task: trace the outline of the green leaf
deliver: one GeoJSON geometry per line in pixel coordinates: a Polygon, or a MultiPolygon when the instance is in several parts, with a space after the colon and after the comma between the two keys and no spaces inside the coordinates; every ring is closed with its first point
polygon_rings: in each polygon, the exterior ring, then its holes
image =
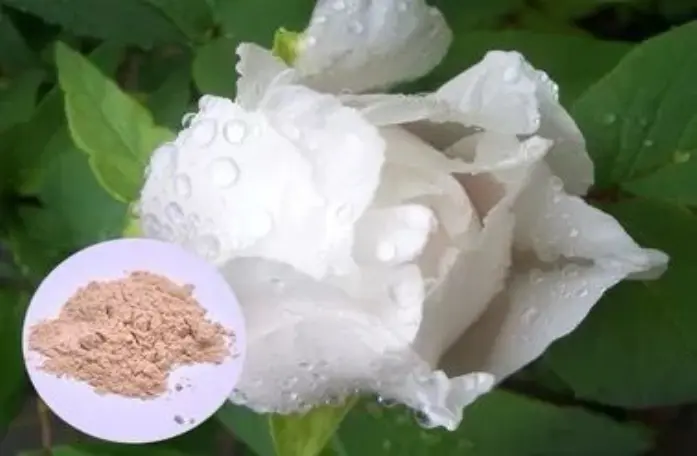
{"type": "Polygon", "coordinates": [[[210,32],[210,29],[214,26],[212,12],[207,2],[202,0],[145,0],[150,4],[157,8],[190,40],[194,42],[200,42],[204,40],[210,32]]]}
{"type": "Polygon", "coordinates": [[[43,80],[43,72],[39,70],[31,70],[17,77],[5,88],[0,87],[0,131],[4,130],[14,125],[26,122],[32,115],[35,108],[37,93],[39,86],[43,80]]]}
{"type": "Polygon", "coordinates": [[[270,423],[267,416],[258,414],[245,407],[237,406],[230,403],[226,402],[216,414],[217,419],[230,431],[235,438],[244,442],[247,446],[253,450],[256,456],[275,456],[274,446],[270,430],[270,423]]]}
{"type": "Polygon", "coordinates": [[[149,112],[132,98],[120,90],[114,81],[106,77],[89,61],[63,44],[59,44],[56,49],[56,55],[60,84],[65,94],[66,113],[72,138],[78,148],[88,154],[92,168],[101,184],[114,196],[124,202],[129,202],[135,199],[141,186],[145,166],[150,155],[157,146],[172,137],[172,133],[168,130],[155,125],[149,112]]]}
{"type": "Polygon", "coordinates": [[[308,24],[316,0],[285,0],[281,2],[274,0],[238,1],[216,0],[216,10],[226,37],[232,38],[239,42],[244,41],[257,43],[267,48],[271,48],[276,30],[283,27],[289,30],[303,30],[308,24]]]}
{"type": "Polygon", "coordinates": [[[27,68],[37,66],[39,62],[37,57],[28,45],[8,15],[4,12],[0,4],[0,68],[4,74],[12,76],[18,74],[27,68]]]}
{"type": "Polygon", "coordinates": [[[494,27],[500,23],[505,16],[509,16],[521,10],[526,4],[526,0],[504,0],[472,1],[464,2],[460,0],[433,0],[432,4],[440,9],[447,19],[451,27],[458,32],[468,32],[476,29],[489,28],[494,27]]]}
{"type": "Polygon", "coordinates": [[[41,202],[41,207],[25,207],[20,212],[22,225],[15,227],[12,233],[13,249],[17,257],[17,261],[34,280],[40,280],[61,261],[71,254],[92,244],[120,236],[127,222],[127,205],[114,199],[100,186],[90,168],[87,156],[76,148],[71,141],[67,129],[64,125],[53,137],[48,145],[43,164],[44,170],[41,182],[35,193],[41,202]]]}
{"type": "MultiPolygon", "coordinates": [[[[58,88],[54,88],[43,98],[35,110],[33,116],[25,123],[14,128],[6,135],[0,136],[0,189],[11,189],[21,194],[31,194],[38,183],[44,170],[43,163],[48,149],[47,146],[53,137],[65,124],[64,106],[61,92],[58,88]]],[[[101,45],[90,55],[90,59],[101,69],[107,73],[114,73],[122,55],[122,48],[111,45],[101,45]]]]}
{"type": "Polygon", "coordinates": [[[509,31],[507,32],[477,32],[461,34],[456,37],[445,59],[430,75],[410,86],[410,91],[433,90],[481,60],[487,52],[493,49],[509,51],[519,51],[537,68],[544,69],[559,86],[562,102],[568,104],[599,78],[615,66],[631,47],[625,44],[597,40],[580,36],[539,33],[523,31],[509,31]]]}
{"type": "Polygon", "coordinates": [[[237,74],[235,68],[237,58],[235,53],[238,44],[237,40],[229,38],[220,38],[198,48],[196,54],[193,65],[193,77],[196,85],[199,91],[204,94],[211,94],[231,98],[235,97],[236,90],[237,74]]]}
{"type": "Polygon", "coordinates": [[[147,105],[152,114],[156,124],[172,130],[179,129],[182,117],[186,113],[191,95],[190,85],[191,83],[191,75],[188,67],[183,67],[171,73],[158,89],[151,93],[148,98],[147,105]]]}
{"type": "Polygon", "coordinates": [[[340,425],[342,421],[355,404],[356,399],[351,399],[339,407],[329,406],[316,407],[304,415],[273,415],[269,418],[271,432],[277,456],[316,456],[321,453],[340,425]]]}
{"type": "Polygon", "coordinates": [[[646,41],[632,50],[614,70],[587,91],[574,105],[572,112],[587,139],[588,147],[596,165],[597,187],[602,188],[618,186],[631,193],[672,202],[697,203],[697,180],[689,178],[697,173],[697,162],[689,158],[697,148],[697,93],[694,89],[694,80],[697,73],[697,21],[646,41]]]}
{"type": "Polygon", "coordinates": [[[692,295],[697,274],[697,248],[694,243],[697,233],[697,218],[687,210],[664,203],[638,199],[634,199],[602,207],[618,219],[639,244],[662,249],[672,257],[668,270],[660,280],[647,282],[625,282],[612,289],[577,330],[551,347],[544,360],[564,382],[571,386],[577,396],[608,404],[631,407],[644,407],[677,404],[697,400],[697,334],[694,330],[697,312],[692,295]]]}
{"type": "MultiPolygon", "coordinates": [[[[19,10],[39,16],[47,22],[59,25],[75,34],[107,39],[115,43],[138,45],[148,47],[156,43],[169,42],[186,42],[185,35],[165,12],[149,1],[141,0],[67,0],[57,1],[35,0],[0,0],[0,2],[19,10]]],[[[187,3],[205,3],[191,0],[187,3]]],[[[168,2],[162,0],[163,5],[168,2]]]]}
{"type": "Polygon", "coordinates": [[[457,431],[427,430],[420,428],[411,414],[401,407],[386,409],[367,401],[348,414],[333,445],[335,456],[348,456],[394,454],[402,456],[441,455],[478,456],[482,455],[503,456],[640,456],[650,447],[649,435],[641,428],[626,424],[621,424],[602,416],[593,414],[580,408],[559,407],[503,391],[495,391],[483,397],[467,408],[461,425],[457,431]]]}
{"type": "MultiPolygon", "coordinates": [[[[51,448],[51,456],[213,456],[221,453],[217,449],[217,444],[222,430],[214,420],[208,420],[193,430],[183,435],[161,443],[137,445],[121,444],[101,442],[79,443],[71,445],[64,445],[51,448]]],[[[24,453],[24,456],[38,456],[46,452],[24,453]]]]}
{"type": "Polygon", "coordinates": [[[543,9],[548,13],[559,18],[568,20],[581,17],[591,13],[604,6],[620,5],[622,4],[629,5],[636,2],[636,0],[540,0],[539,7],[543,9]]]}
{"type": "Polygon", "coordinates": [[[25,375],[24,366],[21,349],[21,333],[22,323],[28,297],[22,293],[8,290],[0,289],[0,333],[0,363],[3,367],[2,388],[0,388],[0,433],[10,423],[19,411],[24,400],[28,385],[25,375]]]}

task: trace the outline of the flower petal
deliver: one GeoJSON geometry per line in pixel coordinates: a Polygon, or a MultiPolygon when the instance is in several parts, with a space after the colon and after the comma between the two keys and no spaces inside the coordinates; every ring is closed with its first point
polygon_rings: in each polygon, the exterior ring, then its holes
{"type": "Polygon", "coordinates": [[[546,73],[536,70],[517,52],[492,51],[485,56],[482,61],[445,84],[435,94],[436,98],[450,104],[453,111],[446,117],[450,120],[456,120],[466,125],[474,125],[490,131],[518,134],[535,134],[555,141],[555,147],[551,150],[547,160],[554,173],[564,181],[567,191],[573,194],[584,194],[593,182],[593,164],[585,149],[585,142],[580,131],[571,117],[558,102],[558,87],[546,73]]]}
{"type": "Polygon", "coordinates": [[[236,68],[238,74],[236,102],[247,110],[255,109],[261,102],[264,96],[274,83],[280,83],[279,79],[291,83],[296,77],[295,71],[291,69],[281,60],[265,49],[253,43],[242,43],[237,47],[238,62],[236,68]]]}
{"type": "Polygon", "coordinates": [[[146,234],[191,245],[207,244],[208,258],[219,264],[233,257],[257,256],[284,262],[315,277],[321,277],[331,271],[349,271],[352,267],[351,248],[354,224],[370,204],[378,184],[384,156],[384,143],[376,128],[368,124],[352,109],[343,107],[333,96],[319,94],[301,86],[281,85],[268,90],[257,110],[250,112],[224,98],[202,97],[199,113],[169,148],[173,160],[153,160],[148,178],[142,191],[140,205],[144,217],[146,234]]]}
{"type": "MultiPolygon", "coordinates": [[[[430,423],[454,429],[461,418],[461,408],[490,388],[493,381],[485,375],[448,380],[441,373],[435,372],[409,348],[409,341],[401,337],[399,323],[404,306],[389,304],[393,301],[364,295],[372,287],[360,286],[362,296],[359,300],[340,288],[316,281],[285,265],[256,259],[231,260],[223,269],[245,310],[249,351],[241,380],[230,400],[259,412],[289,413],[303,411],[316,404],[339,399],[356,392],[370,392],[394,399],[430,414],[430,423]]],[[[414,276],[404,283],[414,284],[414,276]]]]}
{"type": "Polygon", "coordinates": [[[370,0],[318,0],[309,26],[301,38],[296,59],[293,64],[311,86],[324,91],[336,93],[346,90],[359,92],[386,87],[393,84],[422,76],[436,66],[444,56],[452,38],[451,33],[442,15],[437,9],[429,7],[424,0],[385,0],[378,2],[370,0]]]}
{"type": "Polygon", "coordinates": [[[469,329],[450,350],[444,361],[450,372],[469,372],[473,370],[485,370],[494,374],[499,381],[538,357],[552,342],[573,330],[583,319],[606,290],[631,274],[663,269],[668,259],[662,252],[640,248],[612,217],[590,206],[578,197],[564,194],[562,181],[551,173],[546,164],[540,164],[531,181],[515,206],[516,227],[515,246],[520,253],[514,264],[515,271],[505,291],[499,295],[479,321],[469,329]],[[537,258],[529,259],[531,253],[537,258]]]}

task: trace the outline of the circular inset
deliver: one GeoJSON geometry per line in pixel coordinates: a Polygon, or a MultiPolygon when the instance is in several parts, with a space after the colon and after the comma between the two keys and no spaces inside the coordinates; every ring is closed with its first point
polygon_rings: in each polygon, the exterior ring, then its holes
{"type": "MultiPolygon", "coordinates": [[[[38,394],[56,415],[75,428],[96,438],[120,443],[149,443],[171,438],[190,430],[207,419],[221,407],[232,392],[240,376],[244,361],[246,336],[242,311],[232,290],[215,268],[197,256],[177,246],[156,240],[131,238],[109,241],[94,245],[75,254],[56,267],[41,284],[30,302],[23,325],[23,353],[28,374],[38,394]],[[125,279],[132,273],[159,276],[177,285],[194,287],[189,295],[206,311],[205,319],[232,334],[229,356],[222,357],[220,363],[203,363],[176,367],[169,374],[166,391],[158,396],[146,398],[130,397],[107,392],[98,392],[88,383],[67,375],[59,377],[41,368],[46,358],[30,348],[29,336],[36,333],[37,325],[57,318],[68,301],[75,302],[73,298],[79,289],[84,289],[90,282],[109,283],[125,279]]],[[[148,322],[142,329],[150,331],[151,326],[148,322]]]]}

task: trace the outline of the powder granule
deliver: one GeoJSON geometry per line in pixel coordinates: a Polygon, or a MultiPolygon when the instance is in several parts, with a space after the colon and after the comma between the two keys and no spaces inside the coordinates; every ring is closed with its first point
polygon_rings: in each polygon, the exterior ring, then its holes
{"type": "Polygon", "coordinates": [[[28,338],[29,348],[43,355],[45,359],[40,368],[59,377],[68,376],[88,383],[100,394],[109,393],[146,399],[158,396],[166,391],[169,373],[178,366],[204,363],[221,364],[230,353],[230,346],[233,340],[233,333],[205,318],[206,312],[192,295],[193,287],[189,285],[181,286],[162,276],[137,270],[123,279],[101,282],[93,281],[76,292],[63,307],[57,319],[42,322],[32,327],[28,338]]]}

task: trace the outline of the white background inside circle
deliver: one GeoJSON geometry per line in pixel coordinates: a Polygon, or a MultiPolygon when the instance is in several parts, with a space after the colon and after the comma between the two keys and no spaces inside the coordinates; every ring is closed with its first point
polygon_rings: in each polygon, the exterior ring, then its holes
{"type": "Polygon", "coordinates": [[[52,271],[39,287],[30,304],[24,321],[22,347],[28,374],[40,397],[61,419],[82,432],[104,440],[127,443],[144,443],[168,439],[192,429],[212,415],[227,399],[239,379],[244,362],[246,339],[243,315],[237,299],[227,283],[214,267],[198,257],[174,245],[147,239],[120,239],[95,245],[75,254],[52,271]],[[41,360],[41,356],[28,350],[27,339],[30,327],[43,320],[56,318],[64,304],[78,289],[93,280],[119,279],[136,270],[143,270],[163,275],[177,283],[195,285],[194,296],[208,312],[206,317],[235,332],[234,356],[220,365],[204,364],[179,368],[170,375],[169,392],[155,399],[145,400],[124,397],[111,394],[99,395],[86,383],[50,375],[37,368],[41,360]],[[181,391],[173,391],[176,383],[186,387],[181,391]],[[186,422],[178,423],[174,417],[182,417],[186,422]]]}

